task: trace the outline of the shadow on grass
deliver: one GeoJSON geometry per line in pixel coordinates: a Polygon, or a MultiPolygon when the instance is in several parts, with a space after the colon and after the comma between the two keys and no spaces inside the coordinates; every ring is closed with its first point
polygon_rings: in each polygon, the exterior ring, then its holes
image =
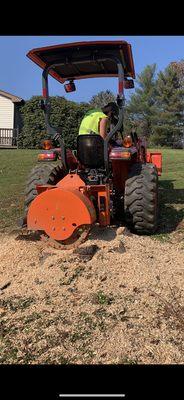
{"type": "Polygon", "coordinates": [[[115,239],[116,235],[116,230],[118,226],[119,225],[112,227],[100,227],[99,225],[95,225],[92,229],[88,238],[88,239],[92,240],[96,240],[111,241],[115,239]]]}
{"type": "Polygon", "coordinates": [[[165,234],[170,233],[180,228],[180,227],[184,229],[182,222],[184,218],[184,189],[175,189],[173,183],[176,180],[163,180],[159,182],[159,225],[158,229],[157,234],[165,234]]]}
{"type": "MultiPolygon", "coordinates": [[[[109,241],[113,240],[116,236],[116,229],[119,225],[113,227],[115,228],[109,227],[100,227],[97,225],[92,228],[88,237],[89,240],[93,240],[96,239],[100,240],[109,241]]],[[[32,231],[27,232],[27,234],[25,230],[25,232],[18,232],[17,236],[15,239],[15,240],[20,241],[28,241],[33,242],[42,240],[41,239],[41,235],[44,235],[44,231],[30,232],[32,231]]]]}
{"type": "Polygon", "coordinates": [[[15,239],[15,240],[20,241],[32,241],[30,242],[40,241],[41,239],[41,233],[44,233],[43,232],[38,232],[40,231],[36,232],[22,233],[19,233],[15,239]]]}

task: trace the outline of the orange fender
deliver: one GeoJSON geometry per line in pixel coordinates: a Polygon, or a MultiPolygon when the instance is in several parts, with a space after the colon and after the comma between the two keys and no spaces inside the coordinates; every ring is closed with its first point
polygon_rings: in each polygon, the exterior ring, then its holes
{"type": "Polygon", "coordinates": [[[146,160],[148,163],[152,163],[156,166],[158,173],[159,177],[161,175],[162,171],[162,153],[158,152],[148,152],[147,150],[146,160]]]}

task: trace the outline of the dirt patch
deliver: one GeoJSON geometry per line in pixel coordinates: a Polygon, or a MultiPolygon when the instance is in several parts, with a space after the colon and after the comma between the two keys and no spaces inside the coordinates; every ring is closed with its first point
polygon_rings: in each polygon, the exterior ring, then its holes
{"type": "Polygon", "coordinates": [[[133,235],[127,230],[122,231],[115,228],[103,229],[96,227],[86,242],[79,249],[64,251],[52,249],[38,240],[18,240],[18,234],[0,236],[0,298],[1,330],[0,363],[21,363],[37,364],[41,363],[106,364],[137,364],[179,364],[184,362],[182,343],[184,322],[183,317],[184,239],[181,232],[173,233],[168,241],[160,242],[152,238],[133,235]]]}

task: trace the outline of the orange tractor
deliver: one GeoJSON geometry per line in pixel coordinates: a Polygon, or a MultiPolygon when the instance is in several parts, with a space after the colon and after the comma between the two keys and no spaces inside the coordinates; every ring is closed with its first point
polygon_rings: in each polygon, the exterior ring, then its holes
{"type": "Polygon", "coordinates": [[[118,221],[125,221],[129,229],[139,234],[151,234],[157,229],[158,217],[158,177],[161,173],[162,167],[162,153],[148,152],[144,141],[134,132],[127,136],[123,131],[124,99],[124,89],[133,88],[135,76],[131,45],[124,41],[95,41],[90,42],[81,42],[33,49],[26,55],[42,68],[43,99],[40,105],[44,111],[48,138],[44,143],[45,149],[38,156],[39,163],[31,172],[27,182],[25,204],[25,216],[21,225],[29,231],[41,231],[42,237],[57,248],[65,249],[77,246],[85,240],[92,226],[96,223],[104,227],[110,225],[114,218],[118,221]],[[118,77],[118,88],[117,103],[119,111],[118,118],[108,133],[107,137],[103,140],[101,136],[91,132],[77,137],[77,147],[76,156],[71,149],[66,149],[61,135],[50,123],[50,108],[48,86],[48,78],[49,74],[64,85],[66,92],[71,92],[76,90],[74,80],[97,77],[118,77]],[[121,137],[121,141],[116,145],[117,132],[121,137]],[[52,144],[57,142],[59,146],[54,148],[52,144]]]}

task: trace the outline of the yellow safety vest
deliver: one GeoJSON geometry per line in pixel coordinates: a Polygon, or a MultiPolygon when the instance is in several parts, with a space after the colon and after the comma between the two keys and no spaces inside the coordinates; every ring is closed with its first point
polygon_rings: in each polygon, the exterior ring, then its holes
{"type": "Polygon", "coordinates": [[[103,118],[108,118],[106,114],[103,113],[101,109],[93,109],[88,111],[82,120],[79,130],[79,134],[89,134],[91,130],[92,131],[97,134],[99,134],[99,121],[103,118]]]}

